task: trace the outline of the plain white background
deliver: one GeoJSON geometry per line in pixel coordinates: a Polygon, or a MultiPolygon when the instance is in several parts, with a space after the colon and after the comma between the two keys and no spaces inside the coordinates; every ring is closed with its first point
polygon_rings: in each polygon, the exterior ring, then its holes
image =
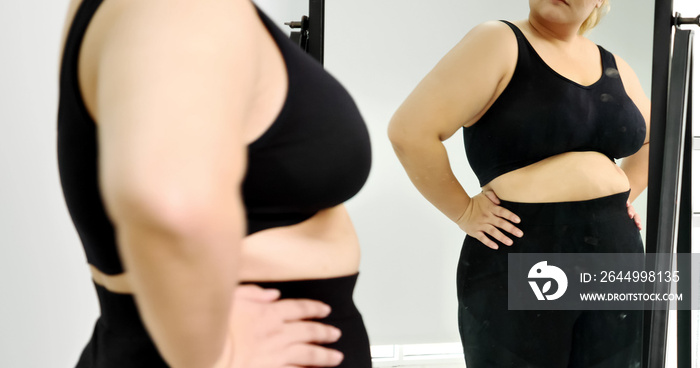
{"type": "MultiPolygon", "coordinates": [[[[362,243],[363,259],[356,300],[363,313],[373,344],[427,343],[457,341],[455,276],[456,262],[464,234],[428,204],[411,185],[395,157],[385,134],[390,116],[417,83],[448,50],[473,26],[488,19],[521,19],[527,16],[527,0],[505,0],[496,2],[444,0],[418,1],[392,0],[335,0],[326,2],[326,68],[350,90],[367,122],[373,143],[373,168],[367,185],[348,205],[362,243]]],[[[72,367],[91,333],[98,310],[83,253],[63,202],[56,167],[55,142],[59,41],[67,0],[44,2],[29,0],[0,3],[0,64],[0,235],[0,367],[72,367]]],[[[637,72],[648,95],[650,91],[652,0],[614,0],[612,11],[590,36],[598,43],[627,60],[637,72]]],[[[466,163],[460,133],[447,142],[455,173],[472,196],[480,190],[466,163]]],[[[259,1],[278,21],[297,20],[306,7],[304,0],[282,1],[259,1]]],[[[643,213],[644,202],[634,204],[643,213]]]]}

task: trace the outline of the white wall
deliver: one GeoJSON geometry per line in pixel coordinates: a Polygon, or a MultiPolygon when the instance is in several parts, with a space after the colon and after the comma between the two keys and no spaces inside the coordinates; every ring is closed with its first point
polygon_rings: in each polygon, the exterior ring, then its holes
{"type": "Polygon", "coordinates": [[[0,4],[0,144],[0,249],[0,367],[67,367],[76,362],[78,353],[87,340],[97,312],[97,305],[92,294],[90,278],[74,229],[68,218],[59,187],[55,150],[55,130],[57,98],[57,77],[60,33],[67,1],[27,1],[1,1],[0,4]]]}
{"type": "MultiPolygon", "coordinates": [[[[426,202],[410,184],[389,146],[385,131],[390,116],[414,86],[451,47],[475,24],[490,19],[518,19],[527,16],[526,0],[478,1],[332,0],[327,2],[326,66],[353,94],[368,124],[374,151],[373,169],[366,187],[348,204],[362,242],[363,259],[356,299],[365,317],[373,344],[390,344],[457,341],[455,279],[456,261],[464,235],[426,202]]],[[[43,2],[29,0],[0,2],[0,173],[0,367],[72,367],[88,337],[98,312],[87,267],[60,193],[55,154],[55,122],[57,99],[57,67],[60,33],[67,0],[43,2]]],[[[612,12],[591,36],[598,42],[627,60],[634,67],[649,94],[652,0],[614,0],[612,12]]],[[[467,164],[459,136],[447,141],[454,169],[470,194],[478,193],[478,185],[467,164]]],[[[297,8],[305,9],[305,0],[259,1],[279,21],[298,19],[297,8]]]]}

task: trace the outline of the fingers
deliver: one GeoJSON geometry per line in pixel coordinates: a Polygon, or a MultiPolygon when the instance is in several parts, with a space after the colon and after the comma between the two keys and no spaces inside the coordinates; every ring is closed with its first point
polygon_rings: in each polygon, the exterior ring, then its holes
{"type": "Polygon", "coordinates": [[[303,345],[299,344],[290,347],[288,352],[289,354],[289,363],[293,367],[299,366],[306,367],[333,367],[337,366],[342,362],[344,357],[342,353],[338,351],[316,345],[303,345]]]}
{"type": "Polygon", "coordinates": [[[499,206],[500,201],[496,195],[493,191],[484,191],[484,195],[494,204],[490,206],[487,205],[487,211],[491,212],[495,216],[505,219],[513,223],[520,223],[521,219],[511,211],[503,207],[499,206]]]}
{"type": "Polygon", "coordinates": [[[642,230],[641,218],[640,215],[639,215],[635,213],[635,216],[634,214],[633,219],[636,225],[639,230],[642,230]]]}
{"type": "Polygon", "coordinates": [[[294,321],[310,319],[319,319],[327,317],[331,313],[331,308],[327,305],[319,301],[303,299],[285,299],[275,303],[274,307],[277,313],[282,317],[283,321],[294,321]]]}
{"type": "Polygon", "coordinates": [[[500,230],[502,229],[519,238],[523,236],[523,232],[508,221],[501,219],[496,219],[493,224],[481,232],[481,237],[476,238],[490,248],[494,249],[498,249],[498,245],[491,239],[492,238],[507,246],[513,245],[513,241],[500,230]],[[488,234],[491,238],[487,236],[484,234],[488,234]]]}
{"type": "Polygon", "coordinates": [[[511,234],[519,238],[523,236],[523,232],[513,224],[520,223],[521,219],[516,215],[507,209],[499,206],[500,201],[493,191],[484,191],[479,196],[475,196],[470,207],[469,215],[464,222],[462,226],[465,231],[488,247],[495,250],[499,248],[497,241],[508,246],[513,245],[513,241],[505,234],[511,234]]]}
{"type": "Polygon", "coordinates": [[[635,217],[634,216],[636,212],[628,200],[626,204],[627,208],[628,214],[631,219],[635,217]]]}
{"type": "Polygon", "coordinates": [[[496,243],[486,236],[484,232],[480,232],[476,234],[475,238],[488,247],[492,249],[497,250],[499,247],[496,243]]]}
{"type": "Polygon", "coordinates": [[[498,197],[495,193],[495,192],[491,190],[488,190],[483,192],[484,194],[489,200],[496,205],[500,205],[500,201],[498,197]]]}
{"type": "Polygon", "coordinates": [[[497,243],[490,238],[492,238],[507,246],[513,245],[513,240],[504,234],[501,230],[503,230],[519,238],[523,236],[523,232],[511,223],[501,218],[494,215],[490,222],[491,223],[484,224],[480,232],[480,236],[475,237],[486,246],[495,250],[499,248],[497,243]],[[491,237],[486,236],[486,234],[490,235],[491,237]]]}
{"type": "Polygon", "coordinates": [[[501,232],[500,229],[496,228],[495,226],[491,226],[486,232],[493,238],[505,245],[509,246],[513,244],[513,241],[508,237],[501,232]]]}
{"type": "Polygon", "coordinates": [[[289,336],[290,340],[301,342],[307,342],[321,344],[327,344],[337,342],[341,336],[341,332],[338,328],[318,322],[306,321],[302,321],[298,322],[289,322],[285,327],[285,333],[289,336]]]}
{"type": "Polygon", "coordinates": [[[629,217],[635,222],[635,224],[639,230],[642,230],[641,219],[641,215],[637,214],[633,207],[630,203],[631,202],[627,201],[627,208],[629,217]]]}
{"type": "Polygon", "coordinates": [[[507,220],[513,223],[520,223],[521,219],[516,215],[512,212],[502,207],[497,207],[494,211],[494,215],[495,215],[502,218],[507,220]]]}
{"type": "Polygon", "coordinates": [[[271,302],[278,299],[280,296],[280,292],[275,289],[264,289],[256,285],[238,285],[235,290],[235,297],[257,302],[271,302]]]}
{"type": "Polygon", "coordinates": [[[506,231],[507,232],[519,238],[523,236],[523,232],[518,228],[510,222],[500,218],[495,220],[495,226],[506,231]]]}

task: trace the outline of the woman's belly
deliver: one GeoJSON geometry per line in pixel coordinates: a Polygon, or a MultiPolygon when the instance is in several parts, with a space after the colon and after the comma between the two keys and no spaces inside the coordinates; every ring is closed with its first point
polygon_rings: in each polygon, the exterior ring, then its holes
{"type": "MultiPolygon", "coordinates": [[[[360,257],[359,241],[347,211],[343,204],[338,206],[320,211],[308,220],[295,225],[264,230],[242,239],[238,276],[240,281],[284,281],[328,278],[351,275],[358,272],[360,257]]],[[[107,275],[90,265],[90,271],[95,282],[113,292],[127,294],[132,292],[128,272],[117,275],[107,275]]]]}
{"type": "Polygon", "coordinates": [[[347,211],[343,204],[319,212],[309,219],[296,225],[267,229],[248,236],[242,241],[239,276],[242,281],[284,281],[326,278],[351,275],[358,271],[360,259],[359,241],[347,211]]]}
{"type": "Polygon", "coordinates": [[[626,191],[631,187],[623,170],[604,155],[598,152],[568,152],[551,157],[517,170],[499,176],[482,188],[486,190],[493,190],[499,198],[507,201],[533,203],[576,201],[588,200],[626,191]]]}

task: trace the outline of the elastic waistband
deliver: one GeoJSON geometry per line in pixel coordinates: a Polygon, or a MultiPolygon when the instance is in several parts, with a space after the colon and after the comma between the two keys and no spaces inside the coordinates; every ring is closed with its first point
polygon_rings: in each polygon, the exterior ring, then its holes
{"type": "Polygon", "coordinates": [[[599,221],[614,218],[620,218],[621,215],[627,216],[627,208],[626,203],[631,191],[627,191],[589,200],[579,201],[535,203],[514,202],[501,200],[501,206],[511,211],[521,218],[521,224],[552,225],[560,225],[599,221]]]}
{"type": "MultiPolygon", "coordinates": [[[[270,288],[280,290],[282,299],[293,298],[299,298],[317,300],[329,305],[332,309],[331,313],[326,319],[342,318],[359,314],[353,302],[352,296],[359,273],[347,276],[323,279],[271,282],[245,282],[241,284],[254,284],[264,288],[270,288]]],[[[114,332],[125,333],[131,336],[148,336],[137,308],[133,295],[114,293],[100,285],[94,283],[100,303],[101,315],[99,321],[103,326],[114,332]]]]}
{"type": "Polygon", "coordinates": [[[359,272],[353,275],[320,279],[285,281],[276,281],[272,282],[264,281],[259,282],[253,281],[248,281],[240,284],[253,284],[268,289],[276,289],[280,291],[282,299],[308,299],[320,301],[330,306],[332,310],[330,315],[325,319],[343,318],[356,315],[359,313],[353,302],[353,293],[359,274],[359,272]]]}

